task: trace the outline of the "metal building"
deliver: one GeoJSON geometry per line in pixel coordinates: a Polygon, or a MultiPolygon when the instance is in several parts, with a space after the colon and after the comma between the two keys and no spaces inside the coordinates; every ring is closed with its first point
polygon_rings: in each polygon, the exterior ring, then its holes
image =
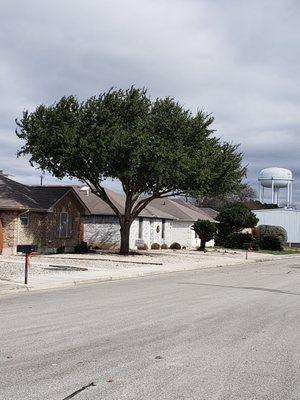
{"type": "Polygon", "coordinates": [[[288,243],[296,246],[300,246],[300,210],[294,209],[279,208],[277,209],[271,209],[253,210],[259,220],[258,225],[267,225],[280,226],[284,228],[287,232],[288,238],[288,243]]]}

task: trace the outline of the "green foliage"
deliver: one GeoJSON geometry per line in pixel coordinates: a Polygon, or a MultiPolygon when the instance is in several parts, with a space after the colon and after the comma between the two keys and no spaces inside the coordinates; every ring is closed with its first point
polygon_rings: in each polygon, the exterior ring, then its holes
{"type": "Polygon", "coordinates": [[[207,242],[213,239],[214,239],[217,229],[216,223],[206,220],[202,220],[198,219],[193,225],[192,228],[197,234],[199,237],[201,241],[201,245],[199,248],[200,251],[205,251],[205,247],[206,243],[207,242]]]}
{"type": "Polygon", "coordinates": [[[162,251],[163,250],[168,249],[168,245],[165,243],[164,242],[161,246],[162,251]]]}
{"type": "Polygon", "coordinates": [[[61,246],[57,248],[56,251],[57,254],[61,254],[65,253],[65,246],[61,246]]]}
{"type": "Polygon", "coordinates": [[[257,227],[258,235],[260,238],[261,239],[266,236],[277,236],[280,240],[282,245],[285,245],[287,242],[287,234],[286,230],[282,227],[280,226],[264,225],[260,225],[257,227]]]}
{"type": "Polygon", "coordinates": [[[162,246],[158,243],[152,243],[151,245],[151,249],[154,250],[159,250],[161,247],[162,246]]]}
{"type": "Polygon", "coordinates": [[[258,219],[254,213],[246,206],[238,203],[230,205],[222,209],[217,218],[220,223],[218,227],[218,234],[216,242],[217,245],[226,245],[226,239],[231,233],[235,233],[244,228],[252,228],[256,226],[258,219]]]}
{"type": "Polygon", "coordinates": [[[260,248],[263,250],[268,250],[283,251],[283,248],[281,239],[279,236],[272,234],[268,234],[270,235],[263,235],[260,239],[260,248]]]}
{"type": "Polygon", "coordinates": [[[129,252],[129,232],[131,223],[152,199],[184,193],[197,196],[225,194],[238,188],[245,173],[245,169],[242,165],[242,156],[237,146],[230,143],[223,143],[213,135],[212,123],[214,119],[211,114],[200,111],[194,115],[169,97],[152,101],[145,90],[132,87],[126,90],[111,90],[82,102],[73,96],[64,97],[51,106],[39,105],[34,112],[24,111],[21,118],[17,123],[17,136],[25,142],[17,155],[29,155],[31,164],[59,178],[69,177],[77,179],[89,185],[94,193],[110,206],[118,217],[121,227],[121,252],[129,252]],[[102,185],[103,180],[108,177],[121,181],[126,198],[124,215],[111,200],[102,185]]]}
{"type": "Polygon", "coordinates": [[[233,232],[226,237],[225,242],[225,246],[226,248],[239,249],[245,249],[249,246],[254,250],[258,250],[259,248],[258,238],[256,236],[249,233],[243,233],[233,232]]]}
{"type": "Polygon", "coordinates": [[[88,242],[82,241],[81,242],[75,245],[74,248],[74,253],[85,254],[83,253],[88,253],[90,248],[90,246],[86,243],[88,242]]]}
{"type": "Polygon", "coordinates": [[[175,250],[179,250],[181,249],[181,245],[179,243],[175,242],[173,242],[170,246],[169,248],[175,250]]]}

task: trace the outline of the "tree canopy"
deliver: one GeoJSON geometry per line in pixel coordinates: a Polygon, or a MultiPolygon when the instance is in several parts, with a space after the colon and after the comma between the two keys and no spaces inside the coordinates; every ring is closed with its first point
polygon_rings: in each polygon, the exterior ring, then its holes
{"type": "Polygon", "coordinates": [[[256,226],[259,220],[253,212],[246,206],[242,204],[238,203],[224,207],[218,215],[217,220],[220,222],[218,226],[218,235],[217,244],[222,245],[226,242],[226,239],[230,234],[235,233],[244,228],[252,228],[256,226]]]}
{"type": "MultiPolygon", "coordinates": [[[[17,122],[17,136],[25,142],[17,155],[29,155],[31,164],[49,172],[58,178],[70,177],[75,178],[90,186],[92,191],[111,207],[120,221],[121,232],[128,240],[130,226],[135,217],[155,198],[184,194],[201,196],[227,193],[238,188],[245,173],[245,169],[242,165],[242,155],[237,145],[221,141],[213,135],[214,131],[212,125],[214,117],[200,110],[194,115],[173,99],[169,97],[152,101],[146,90],[132,87],[126,90],[111,90],[81,102],[74,96],[64,97],[51,106],[39,105],[34,112],[24,111],[22,117],[17,122]],[[108,196],[102,182],[108,177],[120,180],[126,197],[125,212],[121,213],[108,196]]],[[[129,247],[124,241],[123,250],[129,247]]]]}

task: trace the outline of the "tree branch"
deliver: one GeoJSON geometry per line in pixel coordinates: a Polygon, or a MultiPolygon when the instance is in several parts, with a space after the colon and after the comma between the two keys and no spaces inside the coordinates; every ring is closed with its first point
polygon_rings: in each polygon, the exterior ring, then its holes
{"type": "Polygon", "coordinates": [[[124,220],[122,214],[117,207],[111,200],[107,194],[105,189],[98,183],[94,182],[90,182],[84,179],[84,183],[88,185],[93,193],[100,198],[107,204],[108,204],[113,211],[114,211],[120,222],[124,220]]]}

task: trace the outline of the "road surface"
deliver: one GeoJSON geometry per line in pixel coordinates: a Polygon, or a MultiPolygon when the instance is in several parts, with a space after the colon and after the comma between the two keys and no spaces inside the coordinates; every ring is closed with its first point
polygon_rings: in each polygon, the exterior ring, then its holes
{"type": "Polygon", "coordinates": [[[299,366],[300,358],[300,258],[288,258],[283,261],[258,263],[253,265],[216,268],[83,286],[65,289],[4,296],[0,297],[0,329],[1,336],[0,359],[0,400],[61,400],[74,399],[121,400],[190,399],[201,400],[248,400],[261,399],[300,400],[299,366]]]}

